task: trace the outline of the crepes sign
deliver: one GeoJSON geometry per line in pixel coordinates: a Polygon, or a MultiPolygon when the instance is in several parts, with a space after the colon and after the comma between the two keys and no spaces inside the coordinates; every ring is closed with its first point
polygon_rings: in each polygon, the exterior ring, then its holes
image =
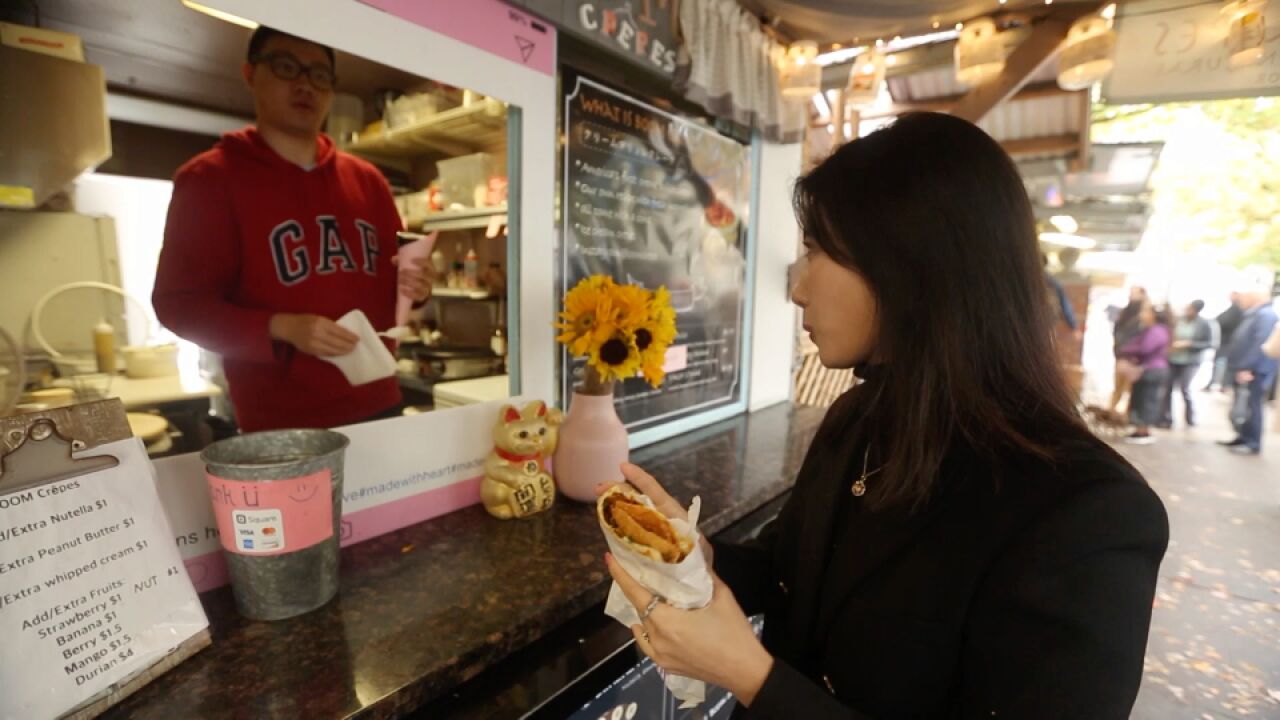
{"type": "Polygon", "coordinates": [[[676,65],[676,25],[678,0],[564,0],[562,24],[600,46],[666,75],[674,73],[676,65]]]}

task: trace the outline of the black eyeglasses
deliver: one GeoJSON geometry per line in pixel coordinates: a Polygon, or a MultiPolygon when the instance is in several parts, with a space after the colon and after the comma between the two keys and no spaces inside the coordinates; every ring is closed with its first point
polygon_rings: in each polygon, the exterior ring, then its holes
{"type": "Polygon", "coordinates": [[[302,64],[300,60],[288,53],[274,53],[267,55],[258,55],[251,59],[253,63],[266,63],[274,76],[283,81],[291,81],[304,74],[308,81],[316,90],[325,91],[332,90],[336,82],[336,76],[332,69],[325,65],[319,64],[308,66],[302,64]]]}

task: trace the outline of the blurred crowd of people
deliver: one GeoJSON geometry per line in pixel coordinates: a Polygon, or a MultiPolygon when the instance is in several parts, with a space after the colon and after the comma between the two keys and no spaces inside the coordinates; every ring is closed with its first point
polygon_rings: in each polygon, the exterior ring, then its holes
{"type": "Polygon", "coordinates": [[[1231,306],[1215,318],[1203,317],[1204,302],[1197,299],[1175,313],[1171,307],[1155,304],[1143,287],[1132,287],[1128,303],[1116,316],[1114,325],[1115,385],[1108,409],[1098,413],[1134,428],[1124,440],[1140,445],[1157,441],[1151,430],[1173,428],[1175,396],[1180,396],[1185,424],[1195,426],[1197,413],[1192,384],[1204,365],[1212,361],[1212,372],[1206,389],[1232,393],[1230,420],[1237,436],[1219,442],[1236,455],[1257,455],[1262,449],[1265,401],[1275,398],[1280,352],[1280,329],[1272,293],[1275,274],[1263,268],[1252,268],[1243,272],[1238,291],[1231,294],[1231,306]]]}

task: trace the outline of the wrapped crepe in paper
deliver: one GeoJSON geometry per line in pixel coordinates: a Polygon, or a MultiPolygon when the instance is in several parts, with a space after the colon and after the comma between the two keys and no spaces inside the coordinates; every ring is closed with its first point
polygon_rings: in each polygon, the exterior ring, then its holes
{"type": "MultiPolygon", "coordinates": [[[[696,526],[700,510],[700,498],[694,498],[688,512],[689,521],[665,518],[654,508],[651,500],[625,486],[616,486],[601,496],[597,504],[598,519],[614,559],[645,588],[665,598],[667,604],[680,609],[699,609],[710,603],[713,592],[713,582],[699,542],[696,526]]],[[[682,703],[682,709],[693,708],[705,700],[705,682],[667,673],[666,686],[682,703]]],[[[640,623],[639,613],[614,582],[607,599],[605,613],[628,627],[640,623]]]]}
{"type": "MultiPolygon", "coordinates": [[[[411,242],[400,247],[398,253],[400,269],[409,268],[418,263],[426,263],[429,259],[439,232],[433,232],[427,235],[419,236],[411,242]]],[[[397,327],[403,327],[407,325],[410,319],[414,301],[413,297],[398,292],[395,319],[397,327]]]]}

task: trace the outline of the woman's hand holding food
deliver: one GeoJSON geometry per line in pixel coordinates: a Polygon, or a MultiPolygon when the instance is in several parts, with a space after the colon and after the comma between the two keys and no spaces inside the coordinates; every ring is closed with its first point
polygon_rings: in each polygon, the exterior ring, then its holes
{"type": "MultiPolygon", "coordinates": [[[[671,673],[705,681],[729,690],[744,705],[750,706],[771,671],[773,659],[757,638],[749,621],[726,585],[712,572],[714,588],[711,603],[701,610],[680,610],[658,601],[641,625],[632,626],[638,647],[660,667],[671,673]]],[[[606,555],[606,562],[610,573],[630,602],[642,613],[655,596],[632,578],[611,555],[606,555]]]]}
{"type": "MultiPolygon", "coordinates": [[[[693,610],[677,609],[663,602],[638,582],[610,555],[605,555],[609,572],[629,601],[641,615],[642,623],[631,628],[642,651],[667,672],[709,682],[729,690],[745,705],[751,704],[772,668],[773,659],[757,638],[749,621],[728,587],[712,571],[713,593],[710,603],[704,608],[693,610]]],[[[667,517],[687,520],[687,512],[651,475],[635,465],[624,463],[621,469],[628,483],[649,498],[657,512],[667,517]]],[[[597,486],[598,495],[610,494],[602,502],[614,502],[613,483],[597,486]]],[[[712,564],[712,548],[705,538],[700,538],[709,572],[712,564]]],[[[625,494],[618,502],[627,503],[625,494]]]]}

